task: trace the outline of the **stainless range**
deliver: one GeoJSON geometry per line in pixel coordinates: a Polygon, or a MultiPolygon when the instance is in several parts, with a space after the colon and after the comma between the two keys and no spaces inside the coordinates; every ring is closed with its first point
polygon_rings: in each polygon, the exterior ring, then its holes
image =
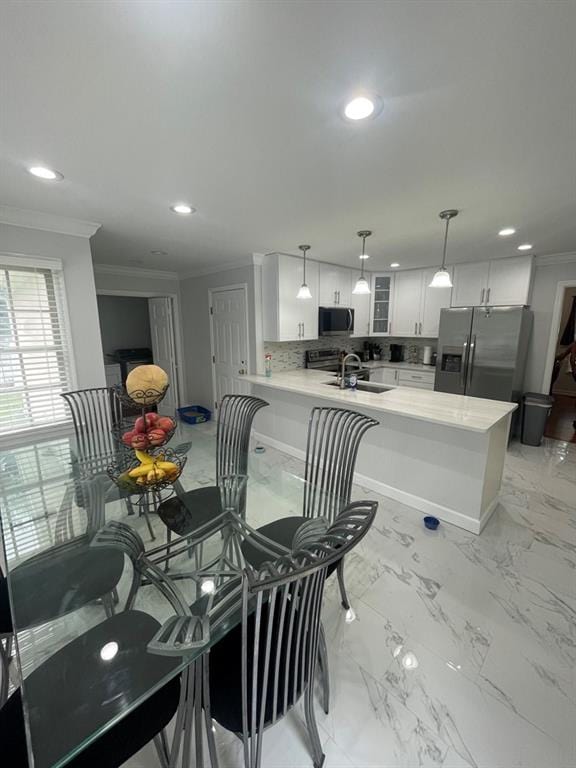
{"type": "MultiPolygon", "coordinates": [[[[306,350],[306,368],[338,374],[341,368],[340,357],[340,349],[322,349],[320,350],[306,350]]],[[[355,373],[358,379],[368,381],[370,378],[370,370],[367,368],[359,367],[353,363],[346,364],[346,373],[355,373]]]]}

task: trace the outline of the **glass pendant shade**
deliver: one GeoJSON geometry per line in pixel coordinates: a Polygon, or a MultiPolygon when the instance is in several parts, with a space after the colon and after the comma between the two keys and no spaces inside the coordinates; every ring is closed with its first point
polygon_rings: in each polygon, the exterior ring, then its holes
{"type": "Polygon", "coordinates": [[[369,284],[365,277],[360,277],[357,281],[352,293],[356,295],[363,295],[370,294],[371,292],[369,284]]]}
{"type": "Polygon", "coordinates": [[[449,272],[445,269],[439,269],[434,275],[432,280],[429,285],[429,287],[439,288],[444,287],[449,288],[453,287],[449,272]]]}
{"type": "Polygon", "coordinates": [[[312,295],[310,290],[307,284],[303,283],[300,287],[297,294],[297,298],[300,299],[311,299],[312,295]]]}

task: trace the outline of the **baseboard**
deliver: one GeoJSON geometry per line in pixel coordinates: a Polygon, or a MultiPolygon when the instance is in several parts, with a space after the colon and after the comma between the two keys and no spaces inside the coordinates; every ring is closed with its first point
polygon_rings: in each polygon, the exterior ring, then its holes
{"type": "MultiPolygon", "coordinates": [[[[434,516],[444,522],[449,523],[475,534],[479,534],[492,514],[497,504],[496,498],[487,508],[479,521],[454,510],[393,487],[375,479],[356,472],[354,478],[354,482],[387,497],[391,498],[426,514],[434,516]]],[[[305,451],[255,431],[254,437],[257,441],[268,445],[298,459],[305,460],[305,451]]]]}

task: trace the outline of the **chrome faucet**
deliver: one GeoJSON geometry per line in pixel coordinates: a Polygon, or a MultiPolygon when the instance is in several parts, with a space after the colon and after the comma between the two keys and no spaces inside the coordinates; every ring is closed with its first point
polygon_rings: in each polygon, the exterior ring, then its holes
{"type": "Polygon", "coordinates": [[[349,359],[355,359],[358,363],[358,368],[362,368],[362,362],[357,354],[353,353],[349,353],[344,356],[341,363],[340,380],[340,388],[345,390],[345,383],[346,365],[349,359]]]}

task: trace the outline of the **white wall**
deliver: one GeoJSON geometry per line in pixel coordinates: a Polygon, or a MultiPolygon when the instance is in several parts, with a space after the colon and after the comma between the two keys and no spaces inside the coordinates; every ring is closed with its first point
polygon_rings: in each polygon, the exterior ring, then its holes
{"type": "Polygon", "coordinates": [[[546,358],[551,329],[552,317],[557,288],[559,281],[576,281],[576,253],[575,260],[567,263],[537,264],[534,278],[531,307],[534,317],[534,321],[526,368],[524,384],[524,390],[547,393],[550,382],[543,381],[546,358]]]}
{"type": "Polygon", "coordinates": [[[256,284],[255,275],[258,267],[250,265],[211,274],[185,279],[180,282],[184,345],[186,391],[189,404],[197,404],[213,410],[212,370],[210,338],[209,290],[233,285],[248,284],[249,353],[249,373],[256,371],[259,342],[257,338],[256,323],[256,284]]]}
{"type": "Polygon", "coordinates": [[[9,224],[0,223],[0,251],[15,255],[19,254],[34,257],[57,258],[62,261],[70,321],[70,325],[78,388],[105,386],[105,377],[93,270],[89,238],[9,224]]]}
{"type": "Polygon", "coordinates": [[[176,274],[171,278],[165,278],[166,273],[161,272],[155,277],[150,270],[139,270],[137,266],[131,270],[117,269],[109,272],[97,264],[94,267],[96,289],[100,291],[105,290],[118,291],[122,290],[154,294],[159,295],[165,291],[164,295],[173,294],[179,294],[180,288],[180,282],[176,274]]]}

